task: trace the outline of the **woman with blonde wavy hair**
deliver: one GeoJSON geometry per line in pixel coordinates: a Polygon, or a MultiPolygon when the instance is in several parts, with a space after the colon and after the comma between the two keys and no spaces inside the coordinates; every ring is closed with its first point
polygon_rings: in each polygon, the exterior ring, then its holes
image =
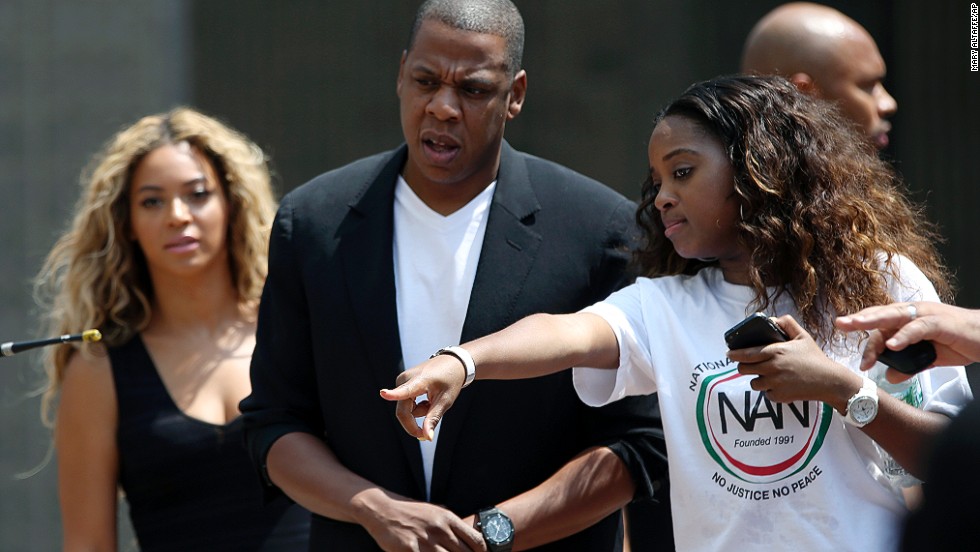
{"type": "Polygon", "coordinates": [[[54,427],[65,550],[115,550],[117,546],[117,499],[120,488],[128,503],[133,526],[141,550],[293,550],[306,547],[309,513],[284,501],[262,505],[261,489],[242,443],[239,401],[251,392],[248,373],[254,341],[257,307],[265,277],[267,242],[275,206],[266,157],[254,143],[221,122],[186,107],[146,117],[113,136],[87,172],[73,223],[51,250],[35,284],[39,300],[46,308],[49,330],[61,334],[73,328],[98,328],[104,337],[102,343],[57,346],[44,358],[51,379],[43,401],[44,419],[54,427]]]}
{"type": "MultiPolygon", "coordinates": [[[[933,242],[938,236],[909,199],[897,175],[832,104],[810,98],[781,77],[722,77],[693,85],[658,115],[648,146],[649,171],[637,215],[647,243],[636,255],[644,278],[574,315],[534,314],[494,334],[463,344],[458,356],[440,355],[399,375],[400,387],[380,392],[384,398],[398,401],[397,416],[410,435],[428,439],[467,380],[531,378],[575,366],[572,379],[580,398],[594,407],[636,394],[658,393],[670,466],[671,511],[678,550],[769,550],[773,549],[889,551],[897,548],[899,523],[908,512],[901,482],[887,476],[883,449],[912,474],[923,474],[922,450],[972,396],[963,367],[936,368],[919,374],[923,407],[917,408],[880,390],[861,370],[863,335],[834,330],[834,316],[887,301],[934,301],[949,297],[948,275],[933,242]],[[784,332],[786,340],[728,350],[724,333],[754,311],[761,311],[784,332]],[[416,404],[414,399],[425,392],[428,401],[416,404]]],[[[506,420],[506,397],[500,397],[500,415],[506,420]]]]}

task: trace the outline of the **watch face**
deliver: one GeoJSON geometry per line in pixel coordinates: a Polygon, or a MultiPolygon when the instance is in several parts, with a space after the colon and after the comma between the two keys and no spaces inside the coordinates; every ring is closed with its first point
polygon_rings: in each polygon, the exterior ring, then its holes
{"type": "Polygon", "coordinates": [[[513,526],[509,519],[502,515],[498,514],[492,514],[483,524],[483,532],[486,539],[492,544],[500,544],[508,542],[513,536],[513,526]]]}
{"type": "Polygon", "coordinates": [[[849,407],[852,418],[857,422],[861,424],[869,423],[876,416],[877,410],[877,403],[872,397],[858,397],[849,407]]]}

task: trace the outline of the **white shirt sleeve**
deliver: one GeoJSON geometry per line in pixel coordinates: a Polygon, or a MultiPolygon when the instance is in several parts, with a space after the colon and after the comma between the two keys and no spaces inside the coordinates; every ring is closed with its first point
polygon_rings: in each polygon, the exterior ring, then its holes
{"type": "Polygon", "coordinates": [[[634,284],[615,293],[605,300],[580,311],[598,315],[608,323],[616,336],[619,347],[619,366],[615,370],[580,367],[573,368],[573,383],[581,401],[590,406],[601,406],[632,395],[646,395],[656,392],[657,388],[650,353],[648,333],[643,322],[642,304],[639,286],[634,284]]]}

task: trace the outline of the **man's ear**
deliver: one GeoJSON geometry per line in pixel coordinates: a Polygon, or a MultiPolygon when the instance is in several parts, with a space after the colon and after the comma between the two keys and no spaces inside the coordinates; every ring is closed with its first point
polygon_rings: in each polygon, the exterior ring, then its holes
{"type": "Polygon", "coordinates": [[[527,78],[526,71],[522,69],[515,75],[510,92],[510,102],[508,106],[508,119],[514,119],[520,113],[526,96],[527,82],[527,78]]]}
{"type": "Polygon", "coordinates": [[[820,97],[821,95],[820,91],[813,79],[808,73],[798,72],[789,77],[789,81],[799,90],[804,93],[816,97],[820,97]]]}

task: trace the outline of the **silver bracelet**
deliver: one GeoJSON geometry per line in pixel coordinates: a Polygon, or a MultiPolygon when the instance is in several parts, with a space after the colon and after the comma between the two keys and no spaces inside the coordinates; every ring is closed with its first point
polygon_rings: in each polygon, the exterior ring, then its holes
{"type": "Polygon", "coordinates": [[[462,363],[465,370],[465,378],[462,387],[463,389],[473,382],[475,378],[475,364],[470,353],[461,347],[457,346],[448,346],[440,349],[431,355],[430,359],[440,355],[447,354],[455,357],[462,363]]]}

